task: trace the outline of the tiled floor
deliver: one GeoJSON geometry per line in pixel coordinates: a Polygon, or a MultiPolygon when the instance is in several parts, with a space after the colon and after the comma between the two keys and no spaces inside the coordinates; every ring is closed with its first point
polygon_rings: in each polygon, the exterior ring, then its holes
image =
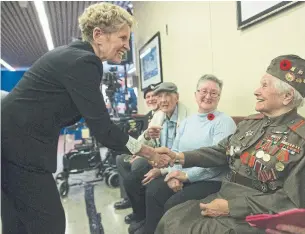
{"type": "MultiPolygon", "coordinates": [[[[104,181],[96,182],[94,188],[95,202],[97,213],[101,213],[102,224],[104,229],[105,234],[127,234],[128,225],[124,224],[124,218],[127,214],[131,213],[131,209],[122,210],[118,211],[113,208],[113,203],[121,199],[120,198],[119,188],[111,188],[106,185],[104,181]]],[[[86,211],[86,206],[84,194],[84,186],[75,186],[70,188],[68,196],[64,199],[62,201],[66,216],[66,234],[91,234],[89,227],[89,222],[86,211]]],[[[86,172],[86,173],[74,175],[71,175],[70,180],[71,178],[70,184],[74,180],[78,180],[80,179],[84,181],[91,180],[94,176],[93,172],[86,172]]],[[[54,175],[55,176],[58,172],[62,171],[62,138],[59,142],[58,164],[57,171],[54,175]]],[[[0,234],[1,234],[1,220],[0,222],[0,234]]],[[[67,147],[71,147],[72,141],[71,144],[67,147]]],[[[106,149],[102,150],[104,153],[106,149]]]]}
{"type": "MultiPolygon", "coordinates": [[[[124,210],[118,211],[113,208],[114,202],[120,199],[119,193],[119,189],[109,188],[103,181],[95,184],[95,188],[94,191],[96,208],[98,213],[101,213],[102,223],[104,228],[105,234],[128,234],[127,230],[128,226],[124,222],[124,217],[131,212],[131,209],[124,210]]],[[[86,212],[86,207],[84,195],[84,186],[76,186],[71,188],[67,198],[63,199],[62,202],[65,210],[67,227],[66,230],[66,234],[90,234],[89,223],[88,218],[86,212]]]]}
{"type": "MultiPolygon", "coordinates": [[[[95,183],[94,192],[95,202],[97,213],[101,213],[102,224],[104,229],[105,234],[127,234],[128,225],[124,224],[124,218],[127,214],[131,213],[131,209],[121,210],[116,210],[113,208],[113,204],[120,199],[120,193],[118,188],[109,188],[103,180],[99,182],[95,183]]],[[[74,186],[76,187],[71,187],[67,198],[63,199],[62,203],[65,210],[67,227],[66,228],[66,234],[90,234],[89,222],[86,211],[86,206],[84,194],[84,186],[74,186]]],[[[80,179],[84,181],[94,179],[94,172],[87,172],[82,174],[70,175],[71,183],[80,179]]],[[[60,137],[58,149],[58,160],[57,173],[62,171],[62,159],[63,147],[62,140],[60,137]]],[[[73,143],[70,140],[67,145],[67,151],[71,147],[73,143]]],[[[107,149],[102,149],[101,152],[102,157],[103,157],[107,149]]]]}

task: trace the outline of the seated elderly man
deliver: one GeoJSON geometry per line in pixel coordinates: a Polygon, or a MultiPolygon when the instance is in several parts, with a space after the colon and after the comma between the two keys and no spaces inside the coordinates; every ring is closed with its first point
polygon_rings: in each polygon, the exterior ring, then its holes
{"type": "MultiPolygon", "coordinates": [[[[136,163],[125,162],[125,159],[124,161],[126,155],[120,155],[116,157],[116,164],[118,168],[119,176],[120,188],[121,196],[122,200],[119,201],[114,204],[114,208],[117,209],[125,209],[131,207],[131,205],[124,188],[123,183],[123,177],[126,177],[131,170],[135,171],[142,167],[141,165],[143,162],[146,166],[148,164],[147,163],[145,159],[139,160],[138,159],[136,163]]],[[[143,129],[147,129],[148,125],[151,120],[153,116],[159,108],[156,95],[155,96],[153,90],[156,86],[154,85],[149,85],[144,91],[144,99],[146,103],[147,107],[151,110],[146,114],[147,124],[146,122],[143,129]]],[[[130,215],[125,217],[125,221],[126,223],[130,223],[130,215]]],[[[164,116],[162,113],[162,117],[164,118],[164,116]]]]}
{"type": "Polygon", "coordinates": [[[172,156],[176,155],[176,161],[187,167],[199,166],[204,167],[213,167],[229,164],[231,170],[227,181],[224,181],[219,192],[211,195],[200,201],[188,201],[169,210],[162,218],[158,225],[155,234],[193,234],[204,233],[208,234],[223,233],[237,233],[244,234],[265,233],[265,231],[251,226],[245,221],[245,217],[250,214],[275,213],[294,208],[305,208],[305,118],[297,114],[297,108],[303,104],[305,94],[305,60],[295,55],[284,55],[273,59],[261,81],[261,85],[254,93],[257,99],[256,110],[261,113],[248,117],[239,124],[237,130],[233,135],[222,140],[218,145],[210,147],[204,147],[197,150],[181,153],[176,153],[164,148],[157,149],[158,153],[166,153],[172,156]]]}
{"type": "MultiPolygon", "coordinates": [[[[151,169],[145,176],[143,183],[147,184],[146,193],[146,217],[145,224],[133,233],[138,234],[153,234],[159,221],[164,213],[164,206],[168,208],[192,199],[201,199],[220,190],[221,181],[228,171],[228,166],[209,168],[203,168],[197,167],[182,169],[180,164],[173,167],[169,167],[163,170],[156,168],[151,169]],[[175,177],[165,182],[165,173],[169,172],[168,176],[175,175],[175,177]]],[[[198,108],[198,113],[192,115],[181,122],[172,149],[174,152],[178,152],[197,149],[199,147],[215,145],[224,138],[234,133],[236,129],[236,125],[232,118],[226,114],[217,110],[217,108],[220,98],[223,85],[222,81],[213,75],[207,75],[203,76],[198,80],[195,93],[195,97],[198,108]]]]}
{"type": "MultiPolygon", "coordinates": [[[[179,98],[178,90],[175,84],[169,82],[165,82],[154,88],[154,93],[157,97],[159,107],[159,111],[156,112],[151,120],[148,129],[137,139],[144,144],[155,147],[164,146],[171,148],[177,131],[177,127],[182,120],[187,117],[187,111],[183,104],[178,102],[179,98]]],[[[152,167],[146,160],[138,156],[133,158],[130,162],[133,165],[137,164],[137,170],[126,171],[125,176],[123,176],[123,182],[125,190],[132,206],[133,212],[125,217],[125,222],[129,223],[133,221],[137,222],[145,219],[145,208],[143,212],[143,208],[145,205],[145,199],[142,199],[142,194],[145,194],[145,188],[141,183],[144,176],[152,167]]],[[[127,162],[121,162],[126,159],[121,158],[117,161],[119,166],[127,162]]]]}

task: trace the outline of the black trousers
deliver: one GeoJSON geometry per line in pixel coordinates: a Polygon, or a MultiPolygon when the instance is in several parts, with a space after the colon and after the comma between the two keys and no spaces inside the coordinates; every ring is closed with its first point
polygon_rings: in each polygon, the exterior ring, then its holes
{"type": "Polygon", "coordinates": [[[147,167],[148,164],[146,159],[142,158],[140,158],[134,161],[132,164],[128,162],[126,162],[125,163],[124,158],[129,155],[123,154],[122,155],[118,155],[116,158],[116,163],[119,175],[120,190],[121,198],[129,199],[128,198],[124,185],[124,178],[125,180],[128,176],[130,172],[135,172],[143,170],[143,168],[147,167]]]}
{"type": "Polygon", "coordinates": [[[117,164],[118,170],[122,180],[124,189],[129,200],[130,200],[135,218],[138,221],[145,219],[145,208],[143,213],[143,208],[145,205],[145,187],[140,183],[143,179],[145,174],[152,168],[146,159],[142,158],[137,159],[131,164],[128,162],[124,162],[123,155],[117,157],[117,164]]]}
{"type": "Polygon", "coordinates": [[[146,192],[146,211],[145,234],[153,234],[156,228],[158,223],[166,211],[175,206],[189,200],[197,200],[202,199],[211,194],[218,192],[221,186],[221,182],[215,181],[203,181],[192,183],[185,183],[183,190],[176,193],[171,189],[168,186],[164,181],[164,177],[162,176],[152,181],[147,185],[146,192]]]}
{"type": "Polygon", "coordinates": [[[2,234],[65,234],[65,216],[55,181],[51,173],[42,173],[29,171],[5,160],[2,154],[1,163],[1,208],[2,230],[2,234]]]}

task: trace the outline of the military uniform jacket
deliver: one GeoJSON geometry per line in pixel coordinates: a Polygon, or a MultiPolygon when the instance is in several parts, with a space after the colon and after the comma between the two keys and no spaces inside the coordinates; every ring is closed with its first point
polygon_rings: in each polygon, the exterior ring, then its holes
{"type": "Polygon", "coordinates": [[[231,171],[218,193],[211,195],[200,201],[190,201],[173,208],[162,218],[157,229],[156,234],[164,233],[168,234],[224,233],[256,233],[266,233],[255,228],[251,227],[244,221],[246,216],[251,214],[274,213],[294,208],[305,208],[305,119],[298,115],[295,109],[283,115],[275,118],[269,118],[261,114],[248,117],[239,124],[235,133],[221,141],[218,145],[211,147],[204,147],[194,151],[184,152],[185,158],[184,167],[213,167],[229,164],[231,171]],[[229,205],[229,217],[209,218],[200,215],[199,202],[209,203],[216,198],[221,198],[227,200],[229,205]]]}
{"type": "Polygon", "coordinates": [[[202,148],[196,151],[185,153],[185,167],[199,166],[206,167],[229,164],[233,174],[228,179],[234,181],[234,173],[251,180],[253,184],[248,186],[254,189],[255,196],[236,196],[236,198],[229,200],[230,215],[234,217],[242,218],[250,214],[277,212],[292,208],[305,208],[305,122],[304,118],[298,115],[295,109],[288,113],[273,119],[260,115],[250,116],[240,123],[235,134],[223,140],[216,146],[209,148],[202,148]]]}

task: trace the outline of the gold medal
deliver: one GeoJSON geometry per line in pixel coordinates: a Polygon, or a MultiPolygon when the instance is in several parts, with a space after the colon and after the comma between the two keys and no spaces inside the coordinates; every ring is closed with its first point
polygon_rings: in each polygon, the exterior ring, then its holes
{"type": "Polygon", "coordinates": [[[295,77],[293,73],[289,72],[285,75],[286,80],[290,82],[295,80],[295,77]]]}
{"type": "Polygon", "coordinates": [[[263,159],[266,163],[267,162],[270,161],[271,158],[269,154],[264,154],[263,159]]]}
{"type": "Polygon", "coordinates": [[[296,81],[298,83],[302,83],[303,82],[302,78],[297,78],[296,81]]]}
{"type": "Polygon", "coordinates": [[[276,170],[281,172],[282,171],[284,170],[285,166],[282,162],[277,162],[275,165],[276,170]]]}
{"type": "Polygon", "coordinates": [[[260,150],[256,153],[256,158],[263,158],[264,154],[265,154],[264,151],[260,150]]]}

